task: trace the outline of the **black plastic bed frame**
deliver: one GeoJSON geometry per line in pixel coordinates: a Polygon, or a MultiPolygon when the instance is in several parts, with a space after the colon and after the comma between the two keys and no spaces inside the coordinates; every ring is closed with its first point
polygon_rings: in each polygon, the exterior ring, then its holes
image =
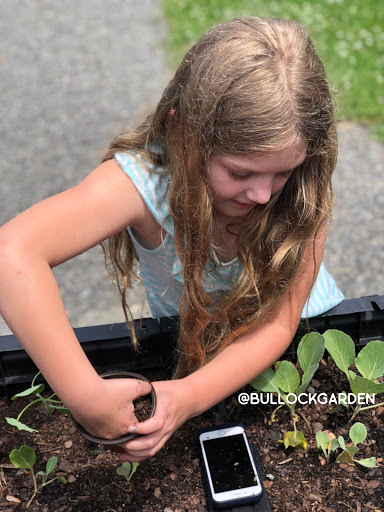
{"type": "MultiPolygon", "coordinates": [[[[132,346],[130,334],[125,324],[121,323],[89,327],[75,328],[75,333],[91,363],[99,373],[117,370],[131,370],[138,371],[154,368],[163,368],[166,378],[170,375],[172,364],[172,355],[178,333],[178,317],[156,319],[148,318],[134,321],[136,333],[140,343],[140,350],[136,353],[132,346]]],[[[330,328],[341,330],[351,336],[355,343],[357,352],[371,340],[384,340],[384,296],[371,296],[355,299],[344,300],[341,304],[324,314],[301,322],[294,339],[284,355],[285,358],[294,358],[297,344],[302,335],[308,332],[308,327],[321,333],[330,328]]],[[[0,395],[9,399],[12,394],[29,383],[37,372],[37,368],[13,335],[0,336],[0,395]]]]}

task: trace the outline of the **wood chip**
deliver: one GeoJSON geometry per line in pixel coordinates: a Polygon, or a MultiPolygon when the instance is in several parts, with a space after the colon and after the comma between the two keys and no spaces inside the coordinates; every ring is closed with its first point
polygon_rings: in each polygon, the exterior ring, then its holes
{"type": "Polygon", "coordinates": [[[9,495],[6,496],[6,501],[14,503],[21,503],[20,499],[17,498],[13,496],[9,495]]]}
{"type": "Polygon", "coordinates": [[[372,480],[367,483],[367,487],[371,489],[375,489],[381,485],[381,481],[377,480],[372,480]]]}
{"type": "Polygon", "coordinates": [[[280,462],[277,463],[280,465],[282,465],[292,461],[292,458],[287,458],[289,459],[286,459],[280,462]]]}

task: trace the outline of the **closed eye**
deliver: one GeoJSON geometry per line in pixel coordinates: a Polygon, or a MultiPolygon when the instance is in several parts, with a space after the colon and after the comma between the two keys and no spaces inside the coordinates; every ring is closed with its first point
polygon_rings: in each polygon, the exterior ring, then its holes
{"type": "Polygon", "coordinates": [[[238,174],[231,171],[228,171],[230,177],[235,180],[244,181],[248,179],[249,178],[251,174],[238,174]]]}

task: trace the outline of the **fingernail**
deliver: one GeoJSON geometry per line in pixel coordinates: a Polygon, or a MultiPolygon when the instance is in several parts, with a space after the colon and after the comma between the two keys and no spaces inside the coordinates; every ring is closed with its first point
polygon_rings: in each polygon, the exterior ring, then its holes
{"type": "Polygon", "coordinates": [[[130,426],[128,430],[129,430],[129,432],[133,433],[137,433],[137,427],[135,426],[130,426]]]}

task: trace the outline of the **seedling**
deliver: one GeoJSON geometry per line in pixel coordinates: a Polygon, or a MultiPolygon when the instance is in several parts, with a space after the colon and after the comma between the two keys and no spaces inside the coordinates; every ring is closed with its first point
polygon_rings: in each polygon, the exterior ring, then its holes
{"type": "Polygon", "coordinates": [[[331,432],[327,431],[318,431],[316,434],[317,447],[322,450],[326,458],[328,463],[330,459],[331,452],[335,451],[338,447],[338,442],[335,436],[331,432]]]}
{"type": "Polygon", "coordinates": [[[384,343],[380,341],[370,341],[355,358],[355,348],[353,340],[346,334],[338,330],[330,329],[323,334],[326,349],[339,369],[346,375],[352,392],[356,398],[357,405],[352,407],[353,412],[350,422],[361,411],[384,405],[384,402],[363,407],[357,400],[359,394],[369,395],[383,393],[384,391],[384,382],[381,383],[377,380],[384,375],[384,343]],[[348,368],[354,363],[361,376],[348,368]]]}
{"type": "Polygon", "coordinates": [[[365,467],[371,468],[376,466],[376,457],[371,457],[363,459],[355,459],[354,456],[360,449],[356,446],[367,438],[367,429],[363,423],[357,422],[350,427],[349,436],[352,442],[347,444],[342,436],[340,436],[336,439],[334,435],[328,432],[321,431],[316,434],[317,446],[322,449],[328,461],[329,461],[330,453],[340,448],[342,451],[337,457],[336,462],[349,464],[353,465],[357,463],[365,467]]]}
{"type": "Polygon", "coordinates": [[[124,462],[121,466],[116,469],[117,474],[124,477],[128,483],[129,483],[133,475],[136,471],[140,463],[136,462],[132,462],[132,463],[128,462],[124,462]]]}
{"type": "Polygon", "coordinates": [[[42,488],[56,480],[66,485],[67,481],[64,476],[58,476],[48,480],[48,476],[53,472],[57,464],[57,457],[53,456],[46,462],[46,471],[41,471],[35,474],[33,468],[36,461],[36,455],[32,448],[26,445],[22,445],[19,449],[13,449],[9,456],[10,461],[16,468],[23,469],[28,469],[31,473],[33,481],[34,490],[33,494],[25,508],[28,508],[39,491],[42,488]],[[37,476],[41,476],[42,482],[40,486],[37,485],[37,476]]]}
{"type": "Polygon", "coordinates": [[[250,383],[257,390],[278,395],[283,400],[283,404],[278,406],[272,413],[270,423],[274,421],[276,412],[285,404],[289,409],[293,423],[294,431],[286,433],[282,441],[285,447],[292,446],[294,447],[299,446],[305,449],[307,445],[304,434],[296,429],[296,424],[298,420],[295,410],[298,396],[306,390],[316,371],[324,352],[324,339],[320,334],[313,332],[304,336],[299,343],[297,351],[298,363],[302,371],[302,379],[294,365],[288,361],[283,361],[276,363],[276,372],[271,368],[267,369],[258,377],[250,383]]]}
{"type": "MultiPolygon", "coordinates": [[[[136,471],[139,465],[139,462],[124,462],[121,466],[116,469],[116,473],[119,475],[124,477],[129,485],[131,484],[131,479],[133,475],[136,471]]],[[[116,486],[117,486],[123,489],[124,491],[128,492],[132,489],[129,486],[127,490],[114,482],[116,486]]]]}
{"type": "Polygon", "coordinates": [[[24,430],[28,432],[38,432],[38,430],[31,428],[20,421],[20,419],[27,409],[38,403],[43,403],[48,414],[51,414],[55,410],[56,410],[62,413],[69,413],[69,411],[60,400],[54,400],[55,394],[51,394],[47,399],[41,395],[45,389],[45,384],[35,384],[37,378],[42,372],[38,372],[33,379],[29,388],[13,396],[11,400],[15,400],[18,398],[29,396],[34,394],[37,398],[24,407],[17,418],[12,418],[6,417],[7,423],[18,428],[20,430],[24,430]]]}

